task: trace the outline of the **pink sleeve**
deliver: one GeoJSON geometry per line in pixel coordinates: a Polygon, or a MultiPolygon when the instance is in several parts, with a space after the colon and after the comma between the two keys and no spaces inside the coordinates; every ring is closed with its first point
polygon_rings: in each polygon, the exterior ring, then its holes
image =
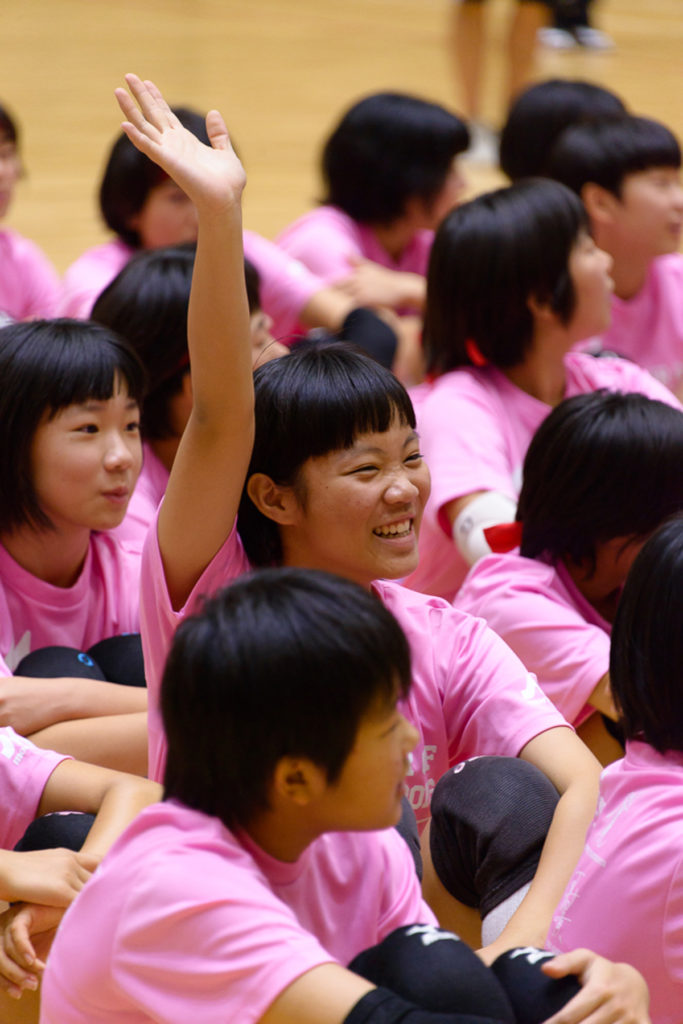
{"type": "Polygon", "coordinates": [[[505,435],[505,423],[496,398],[474,380],[459,378],[457,388],[441,387],[432,392],[421,404],[418,425],[422,449],[432,477],[430,505],[435,511],[442,529],[450,536],[448,525],[441,516],[442,508],[453,500],[476,491],[498,491],[516,500],[517,493],[514,481],[514,454],[505,435]]]}
{"type": "Polygon", "coordinates": [[[0,848],[12,850],[36,815],[43,791],[50,776],[59,763],[67,759],[66,755],[36,747],[29,740],[16,734],[11,727],[2,727],[0,733],[0,848]]]}
{"type": "Polygon", "coordinates": [[[475,566],[454,602],[462,610],[485,615],[488,624],[508,645],[529,671],[535,674],[543,691],[569,722],[576,724],[586,718],[590,712],[586,705],[592,691],[609,669],[610,637],[598,625],[587,622],[580,612],[537,577],[545,570],[551,575],[553,569],[543,566],[537,573],[533,565],[531,575],[525,576],[522,558],[507,559],[508,573],[506,578],[504,556],[490,556],[475,566]],[[495,580],[486,584],[487,564],[495,559],[498,564],[495,580]]]}
{"type": "Polygon", "coordinates": [[[301,975],[322,964],[334,962],[315,937],[302,928],[291,910],[256,877],[241,878],[239,893],[230,892],[213,877],[210,860],[204,872],[201,856],[179,864],[170,873],[168,892],[163,892],[164,878],[139,879],[129,907],[122,907],[111,963],[112,980],[149,1019],[175,1024],[215,1024],[218,1006],[220,1020],[250,1024],[259,1021],[276,997],[301,975]],[[181,889],[176,888],[180,876],[186,880],[181,889]]]}
{"type": "Polygon", "coordinates": [[[244,249],[246,258],[254,264],[260,276],[260,297],[262,309],[273,319],[273,335],[279,339],[285,339],[294,332],[302,310],[314,294],[326,285],[303,264],[271,241],[250,231],[244,231],[244,249]]]}
{"type": "Polygon", "coordinates": [[[666,900],[662,940],[664,965],[672,982],[683,986],[683,854],[672,873],[666,900]]]}
{"type": "MultiPolygon", "coordinates": [[[[568,724],[540,689],[534,675],[529,672],[520,660],[483,620],[463,615],[466,621],[453,636],[447,685],[443,700],[444,714],[449,730],[449,759],[451,764],[476,756],[486,754],[516,757],[527,743],[548,729],[568,724]]],[[[453,609],[453,615],[462,614],[453,609]]]]}
{"type": "Polygon", "coordinates": [[[310,270],[326,283],[333,283],[349,276],[352,269],[351,259],[361,258],[363,254],[358,227],[347,215],[331,207],[322,206],[303,216],[283,231],[276,243],[292,256],[304,263],[310,270]]]}

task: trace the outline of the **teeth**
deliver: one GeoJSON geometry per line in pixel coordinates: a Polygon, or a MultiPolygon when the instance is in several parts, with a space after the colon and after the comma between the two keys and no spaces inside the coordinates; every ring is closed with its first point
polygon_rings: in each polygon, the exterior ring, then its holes
{"type": "Polygon", "coordinates": [[[385,537],[394,536],[400,536],[405,535],[410,532],[411,526],[411,521],[410,519],[401,522],[375,528],[374,533],[379,536],[385,537]]]}

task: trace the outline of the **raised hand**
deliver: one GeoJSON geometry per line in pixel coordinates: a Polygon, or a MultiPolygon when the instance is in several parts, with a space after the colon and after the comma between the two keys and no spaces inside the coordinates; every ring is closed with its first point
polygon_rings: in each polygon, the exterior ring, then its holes
{"type": "Polygon", "coordinates": [[[216,109],[209,112],[206,119],[207,131],[211,145],[205,145],[181,124],[166,102],[159,89],[150,80],[143,81],[134,74],[124,76],[131,94],[122,88],[116,88],[115,95],[126,120],[121,128],[136,147],[164,170],[189,197],[198,208],[229,206],[239,202],[246,180],[243,168],[232,148],[224,121],[216,109]]]}

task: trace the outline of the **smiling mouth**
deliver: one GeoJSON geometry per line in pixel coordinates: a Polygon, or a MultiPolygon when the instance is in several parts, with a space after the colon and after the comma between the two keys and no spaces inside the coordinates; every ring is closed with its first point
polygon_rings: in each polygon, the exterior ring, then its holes
{"type": "Polygon", "coordinates": [[[394,537],[403,537],[408,535],[412,529],[412,519],[407,519],[399,522],[377,527],[372,531],[375,535],[383,538],[394,537]]]}

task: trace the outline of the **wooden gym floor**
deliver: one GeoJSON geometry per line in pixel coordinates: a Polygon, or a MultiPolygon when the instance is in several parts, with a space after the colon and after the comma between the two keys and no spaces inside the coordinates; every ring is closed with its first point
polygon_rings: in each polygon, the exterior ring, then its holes
{"type": "MultiPolygon", "coordinates": [[[[154,79],[171,101],[205,109],[216,105],[226,118],[249,174],[245,221],[249,227],[271,236],[315,202],[318,188],[316,165],[319,144],[345,106],[367,92],[387,88],[410,91],[458,108],[458,91],[446,44],[450,0],[121,0],[5,0],[0,24],[3,49],[0,77],[0,100],[10,106],[22,127],[27,176],[19,187],[7,222],[39,242],[62,272],[83,249],[107,237],[96,208],[96,191],[105,156],[121,121],[111,92],[128,70],[154,79]]],[[[681,136],[683,132],[683,0],[597,0],[595,21],[616,39],[614,53],[553,53],[539,49],[535,77],[583,76],[617,90],[634,111],[663,119],[681,136]]],[[[490,0],[490,46],[485,105],[488,118],[497,123],[504,117],[500,88],[504,34],[513,0],[490,0]]],[[[470,170],[472,189],[477,192],[500,181],[495,172],[470,170]]]]}

